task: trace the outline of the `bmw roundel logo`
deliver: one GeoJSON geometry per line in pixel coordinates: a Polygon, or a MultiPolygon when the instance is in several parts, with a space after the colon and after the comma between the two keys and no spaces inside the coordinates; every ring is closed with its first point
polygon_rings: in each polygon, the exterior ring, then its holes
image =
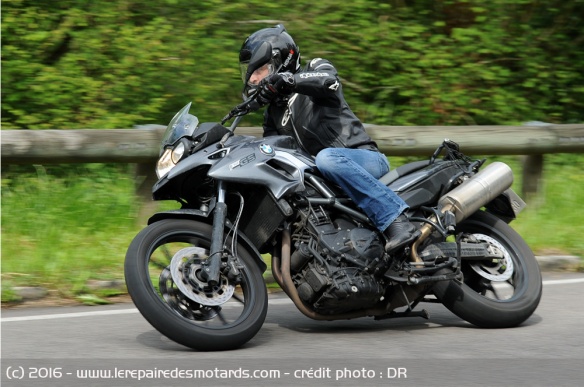
{"type": "Polygon", "coordinates": [[[261,152],[267,155],[273,155],[274,153],[274,149],[268,144],[261,144],[259,147],[261,152]]]}

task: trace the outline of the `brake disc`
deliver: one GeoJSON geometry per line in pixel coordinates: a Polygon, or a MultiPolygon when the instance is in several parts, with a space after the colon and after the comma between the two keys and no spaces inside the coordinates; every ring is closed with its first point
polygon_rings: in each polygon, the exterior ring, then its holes
{"type": "Polygon", "coordinates": [[[218,285],[210,287],[208,283],[203,280],[200,274],[203,269],[203,263],[208,257],[206,249],[198,247],[188,247],[178,251],[173,257],[170,264],[170,270],[172,278],[177,287],[185,296],[194,301],[203,305],[210,306],[215,306],[223,304],[231,298],[235,290],[234,286],[229,284],[228,279],[221,275],[218,285]]]}
{"type": "Polygon", "coordinates": [[[471,234],[477,239],[483,242],[486,242],[500,250],[503,254],[504,258],[496,261],[489,261],[489,265],[482,261],[469,262],[469,266],[477,273],[481,276],[491,281],[500,282],[507,281],[514,274],[514,265],[510,255],[505,247],[493,238],[482,234],[471,234]]]}

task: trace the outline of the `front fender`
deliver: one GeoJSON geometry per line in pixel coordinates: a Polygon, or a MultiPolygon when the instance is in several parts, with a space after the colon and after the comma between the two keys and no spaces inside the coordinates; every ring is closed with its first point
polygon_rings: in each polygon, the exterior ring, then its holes
{"type": "MultiPolygon", "coordinates": [[[[178,210],[173,210],[156,213],[148,219],[148,225],[166,219],[187,219],[200,221],[212,225],[213,218],[209,216],[211,211],[207,212],[195,209],[176,209],[178,210]]],[[[267,268],[267,266],[258,250],[251,242],[248,237],[240,231],[237,233],[239,242],[251,253],[263,274],[267,268]]],[[[233,230],[233,224],[229,222],[225,225],[229,230],[233,230]]]]}
{"type": "Polygon", "coordinates": [[[178,209],[176,210],[171,210],[157,213],[148,219],[148,225],[159,221],[165,219],[190,219],[202,221],[209,224],[212,224],[212,219],[208,219],[210,212],[206,212],[201,210],[193,209],[178,209]]]}

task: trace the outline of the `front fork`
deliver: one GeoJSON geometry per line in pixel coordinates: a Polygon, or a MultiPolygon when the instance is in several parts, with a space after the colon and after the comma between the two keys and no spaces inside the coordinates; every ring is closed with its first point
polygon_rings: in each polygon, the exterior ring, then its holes
{"type": "Polygon", "coordinates": [[[226,192],[225,183],[222,181],[218,181],[217,201],[214,210],[212,234],[209,259],[204,262],[202,276],[209,286],[214,286],[218,284],[220,280],[220,271],[224,249],[223,244],[225,224],[227,216],[227,206],[225,202],[226,192]]]}

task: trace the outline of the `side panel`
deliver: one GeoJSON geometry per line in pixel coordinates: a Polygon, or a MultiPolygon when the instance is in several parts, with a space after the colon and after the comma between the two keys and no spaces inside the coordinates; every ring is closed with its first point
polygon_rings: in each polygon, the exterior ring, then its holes
{"type": "Polygon", "coordinates": [[[459,172],[461,170],[452,162],[437,162],[439,163],[432,164],[416,171],[402,176],[389,184],[389,186],[394,192],[399,193],[407,190],[426,180],[435,178],[435,175],[442,170],[450,168],[454,166],[459,172]]]}
{"type": "Polygon", "coordinates": [[[416,208],[425,205],[431,205],[435,203],[443,193],[444,189],[448,187],[452,183],[456,176],[462,172],[459,166],[452,162],[444,162],[431,165],[425,168],[399,178],[388,186],[395,192],[412,208],[416,208]]]}
{"type": "Polygon", "coordinates": [[[225,181],[266,186],[277,200],[289,193],[304,190],[304,171],[313,169],[315,166],[312,160],[293,148],[293,143],[290,142],[291,138],[287,136],[274,136],[255,140],[240,146],[232,148],[227,156],[210,168],[208,175],[213,178],[225,181]]]}

